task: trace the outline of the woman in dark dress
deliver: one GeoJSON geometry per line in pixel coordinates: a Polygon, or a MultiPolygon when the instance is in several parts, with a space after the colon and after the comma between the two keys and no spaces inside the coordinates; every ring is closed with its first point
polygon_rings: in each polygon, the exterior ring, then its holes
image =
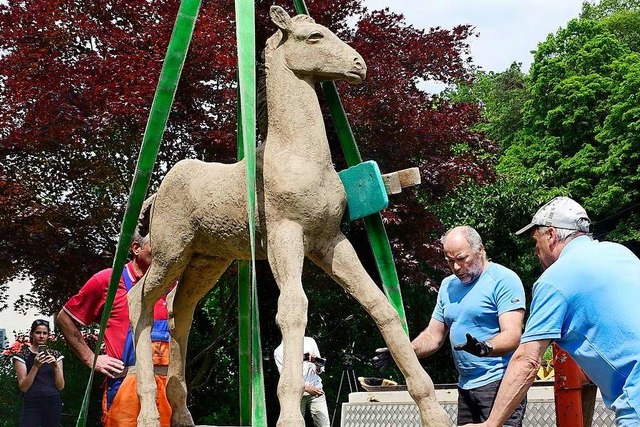
{"type": "Polygon", "coordinates": [[[20,427],[59,427],[62,413],[62,405],[60,393],[65,384],[63,372],[62,354],[55,350],[46,347],[50,332],[49,321],[39,319],[34,321],[31,327],[29,346],[24,346],[21,352],[15,355],[12,359],[16,370],[19,387],[24,399],[22,412],[20,420],[20,427]]]}

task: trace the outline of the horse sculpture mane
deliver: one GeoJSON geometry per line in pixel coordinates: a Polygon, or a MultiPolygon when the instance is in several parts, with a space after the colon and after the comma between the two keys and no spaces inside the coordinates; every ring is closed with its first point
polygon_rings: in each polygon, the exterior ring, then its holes
{"type": "MultiPolygon", "coordinates": [[[[257,155],[257,256],[268,260],[280,291],[277,320],[283,336],[284,356],[278,391],[281,407],[278,426],[305,426],[299,407],[304,386],[302,369],[303,341],[307,318],[307,299],[300,280],[305,255],[318,265],[356,299],[373,318],[406,380],[410,393],[418,405],[424,426],[447,426],[449,418],[435,399],[433,384],[420,365],[395,311],[362,266],[352,246],[339,229],[346,205],[344,188],[333,166],[321,112],[314,86],[320,80],[343,80],[359,84],[366,75],[366,66],[359,54],[326,28],[303,15],[292,18],[280,7],[273,6],[269,15],[280,30],[268,40],[265,52],[268,117],[268,134],[257,155]]],[[[130,318],[134,332],[138,394],[141,406],[137,426],[154,427],[159,425],[150,338],[154,304],[179,277],[180,283],[168,299],[171,361],[167,375],[167,396],[172,407],[171,426],[194,426],[188,409],[185,370],[187,340],[196,304],[214,285],[233,260],[251,258],[246,204],[244,160],[234,164],[207,163],[195,160],[181,160],[168,172],[153,200],[150,227],[152,262],[146,274],[129,293],[130,318]]]]}

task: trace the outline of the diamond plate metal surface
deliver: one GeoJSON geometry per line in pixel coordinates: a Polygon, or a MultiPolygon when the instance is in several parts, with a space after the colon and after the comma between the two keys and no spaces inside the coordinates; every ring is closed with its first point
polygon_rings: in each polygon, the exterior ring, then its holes
{"type": "MultiPolygon", "coordinates": [[[[342,408],[341,427],[379,427],[409,426],[421,427],[417,405],[409,403],[384,403],[368,402],[366,403],[343,403],[342,408]]],[[[555,427],[555,410],[553,401],[529,401],[522,427],[555,427]]],[[[596,402],[592,427],[615,427],[615,420],[614,413],[606,408],[600,400],[596,402]]],[[[443,406],[450,418],[453,426],[456,422],[457,412],[457,404],[445,403],[443,406]]]]}

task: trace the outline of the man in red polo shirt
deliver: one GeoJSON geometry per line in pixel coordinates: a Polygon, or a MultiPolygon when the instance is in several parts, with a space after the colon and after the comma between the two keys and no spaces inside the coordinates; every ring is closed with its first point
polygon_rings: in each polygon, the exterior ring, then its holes
{"type": "MultiPolygon", "coordinates": [[[[143,238],[136,234],[131,245],[131,261],[126,264],[122,272],[105,332],[104,339],[106,354],[98,355],[95,370],[106,376],[102,420],[104,427],[135,427],[140,407],[136,392],[136,380],[134,371],[135,355],[130,324],[127,297],[128,292],[146,272],[151,262],[151,248],[148,235],[143,238]]],[[[107,294],[112,269],[108,268],[97,273],[89,279],[76,295],[68,301],[58,315],[57,324],[71,348],[84,364],[91,368],[95,355],[86,343],[77,325],[87,326],[100,321],[107,294]]],[[[171,409],[166,398],[165,388],[166,380],[166,371],[169,361],[169,331],[167,319],[166,295],[156,303],[154,310],[154,324],[152,332],[152,343],[154,350],[154,363],[156,371],[156,382],[158,386],[158,407],[160,414],[161,426],[170,426],[171,409]]]]}

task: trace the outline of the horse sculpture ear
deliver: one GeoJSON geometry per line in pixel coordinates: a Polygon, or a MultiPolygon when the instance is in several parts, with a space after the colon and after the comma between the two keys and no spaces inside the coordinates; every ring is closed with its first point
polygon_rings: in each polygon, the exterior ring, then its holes
{"type": "Polygon", "coordinates": [[[282,7],[276,5],[272,5],[270,9],[270,16],[272,21],[281,29],[286,32],[287,32],[291,25],[291,19],[289,15],[282,7]]]}

